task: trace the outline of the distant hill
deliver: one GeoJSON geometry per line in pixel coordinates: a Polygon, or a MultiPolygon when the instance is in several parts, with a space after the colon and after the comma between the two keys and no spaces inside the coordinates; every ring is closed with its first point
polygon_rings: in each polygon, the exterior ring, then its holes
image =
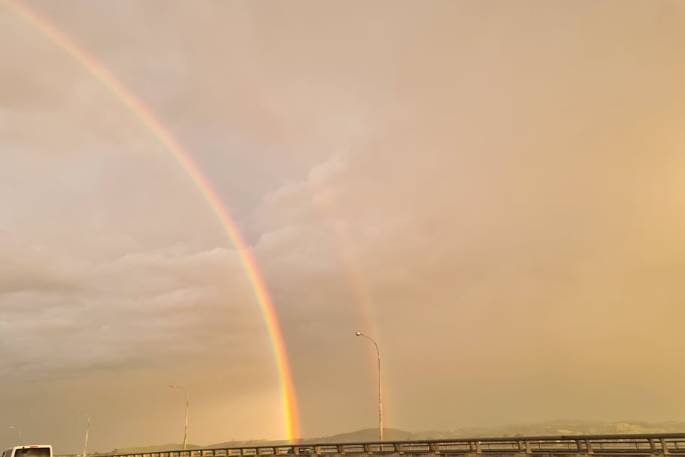
{"type": "Polygon", "coordinates": [[[490,427],[464,427],[445,432],[424,432],[414,434],[415,439],[473,437],[537,435],[567,435],[590,434],[618,434],[641,433],[658,433],[685,432],[685,422],[679,422],[673,421],[669,422],[651,423],[639,421],[604,422],[600,421],[556,420],[547,422],[530,424],[518,424],[490,427]]]}
{"type": "MultiPolygon", "coordinates": [[[[308,438],[301,440],[302,444],[313,443],[339,443],[369,441],[378,441],[378,429],[364,429],[358,431],[322,437],[308,438]]],[[[247,446],[270,445],[288,444],[284,441],[255,440],[251,441],[236,441],[224,442],[210,445],[209,448],[223,448],[247,446]]],[[[412,439],[413,433],[396,429],[384,429],[384,436],[386,440],[392,440],[396,441],[412,439]]]]}
{"type": "MultiPolygon", "coordinates": [[[[135,447],[119,448],[112,450],[111,453],[116,454],[130,454],[137,453],[162,452],[181,449],[183,447],[182,444],[172,444],[155,445],[139,447],[135,447]]],[[[196,449],[202,447],[197,445],[188,444],[186,449],[196,449]]]]}
{"type": "MultiPolygon", "coordinates": [[[[482,437],[509,436],[603,434],[660,433],[685,432],[685,423],[676,421],[653,423],[638,421],[603,422],[599,421],[559,420],[546,422],[529,424],[516,424],[486,427],[461,427],[450,430],[434,431],[411,432],[397,429],[384,429],[385,440],[393,441],[482,437]]],[[[357,431],[321,437],[303,439],[301,443],[336,443],[376,441],[378,437],[378,429],[363,429],[357,431]]],[[[205,446],[193,445],[188,445],[188,449],[196,449],[201,447],[212,448],[222,448],[286,444],[286,441],[268,440],[250,440],[248,441],[230,441],[205,446]]],[[[139,447],[120,448],[111,451],[118,454],[159,452],[179,449],[183,446],[179,444],[167,444],[139,447]]]]}
{"type": "MultiPolygon", "coordinates": [[[[385,429],[385,439],[391,441],[481,437],[551,435],[610,434],[655,433],[685,432],[685,422],[669,422],[651,423],[639,421],[604,422],[596,421],[596,422],[572,420],[559,420],[546,422],[529,424],[516,424],[487,427],[462,427],[450,430],[411,432],[395,429],[385,429]]],[[[353,432],[324,437],[303,440],[303,442],[353,442],[376,441],[378,436],[378,429],[366,429],[353,432]]]]}
{"type": "MultiPolygon", "coordinates": [[[[372,441],[378,441],[378,429],[374,428],[370,428],[357,431],[329,436],[304,440],[304,442],[317,442],[342,443],[349,442],[372,441]]],[[[414,439],[415,433],[405,431],[397,429],[386,428],[384,431],[384,439],[390,441],[401,441],[414,439]]]]}

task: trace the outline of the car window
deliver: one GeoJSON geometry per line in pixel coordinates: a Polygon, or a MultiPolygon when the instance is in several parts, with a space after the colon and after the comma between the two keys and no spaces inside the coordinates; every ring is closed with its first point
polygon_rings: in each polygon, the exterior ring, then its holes
{"type": "Polygon", "coordinates": [[[28,448],[16,449],[14,457],[50,457],[50,449],[47,447],[38,447],[36,448],[28,448]]]}

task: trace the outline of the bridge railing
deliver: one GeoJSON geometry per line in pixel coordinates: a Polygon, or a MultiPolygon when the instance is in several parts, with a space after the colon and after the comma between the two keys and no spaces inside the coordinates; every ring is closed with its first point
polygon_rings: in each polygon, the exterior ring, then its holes
{"type": "MultiPolygon", "coordinates": [[[[98,454],[99,457],[251,457],[293,455],[387,454],[412,455],[422,454],[447,455],[498,454],[499,456],[517,454],[564,456],[573,454],[611,456],[632,456],[685,454],[685,433],[671,433],[667,434],[639,434],[544,436],[482,438],[404,441],[363,442],[267,445],[224,448],[205,448],[186,450],[159,451],[142,453],[108,454],[98,454]]],[[[76,457],[74,456],[56,456],[60,457],[76,457]]]]}

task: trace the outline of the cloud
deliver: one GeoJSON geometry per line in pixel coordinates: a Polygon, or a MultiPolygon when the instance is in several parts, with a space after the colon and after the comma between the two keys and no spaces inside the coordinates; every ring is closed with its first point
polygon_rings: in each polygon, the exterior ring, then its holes
{"type": "MultiPolygon", "coordinates": [[[[591,420],[638,416],[648,420],[677,418],[683,371],[672,362],[683,349],[679,336],[683,241],[682,83],[685,69],[675,51],[683,40],[679,7],[666,14],[651,5],[574,4],[572,8],[501,4],[438,2],[418,8],[410,4],[326,5],[305,2],[284,7],[234,3],[91,3],[70,9],[39,1],[33,5],[109,67],[145,101],[201,165],[251,244],[280,316],[299,393],[305,436],[322,435],[375,424],[373,349],[351,333],[359,328],[373,334],[382,345],[388,424],[418,430],[483,423],[549,419],[557,411],[591,420]]],[[[130,111],[51,42],[6,12],[0,12],[0,51],[11,65],[0,88],[0,200],[0,332],[4,399],[12,417],[31,424],[36,437],[75,450],[81,439],[80,409],[95,410],[99,426],[94,438],[97,449],[174,440],[183,404],[164,387],[171,382],[187,385],[192,393],[192,441],[205,442],[261,436],[282,438],[281,405],[271,343],[240,259],[187,173],[130,111]],[[71,411],[57,426],[43,411],[71,411]]]]}
{"type": "Polygon", "coordinates": [[[155,251],[132,253],[123,257],[92,262],[77,258],[60,256],[47,250],[39,252],[27,245],[15,244],[5,237],[2,244],[3,270],[0,313],[3,329],[3,372],[5,376],[48,376],[56,370],[66,372],[106,366],[123,369],[129,364],[185,356],[199,356],[211,345],[226,340],[213,334],[227,324],[228,315],[234,332],[253,332],[262,326],[253,317],[251,291],[235,252],[222,248],[201,252],[155,251]],[[178,338],[179,333],[193,335],[192,339],[186,341],[178,338]]]}

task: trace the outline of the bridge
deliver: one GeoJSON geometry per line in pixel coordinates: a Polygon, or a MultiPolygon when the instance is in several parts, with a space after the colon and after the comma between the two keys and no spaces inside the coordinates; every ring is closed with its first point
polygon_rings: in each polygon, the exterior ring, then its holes
{"type": "Polygon", "coordinates": [[[685,433],[670,433],[666,434],[630,434],[508,437],[403,441],[363,442],[303,444],[287,444],[222,448],[207,448],[127,454],[99,454],[99,457],[204,457],[287,456],[336,457],[346,455],[359,457],[383,455],[387,457],[405,456],[410,457],[452,456],[457,457],[565,457],[584,456],[613,457],[685,455],[685,433]]]}

